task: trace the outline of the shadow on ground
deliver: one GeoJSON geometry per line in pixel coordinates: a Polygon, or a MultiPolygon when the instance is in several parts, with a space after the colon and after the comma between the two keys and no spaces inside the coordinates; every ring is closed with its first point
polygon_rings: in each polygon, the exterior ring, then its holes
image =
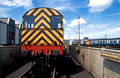
{"type": "Polygon", "coordinates": [[[75,64],[73,60],[68,56],[70,55],[65,54],[67,55],[64,55],[62,60],[58,61],[57,65],[58,77],[59,78],[63,76],[66,76],[66,78],[70,78],[70,75],[73,75],[83,71],[85,70],[80,66],[75,64]]]}

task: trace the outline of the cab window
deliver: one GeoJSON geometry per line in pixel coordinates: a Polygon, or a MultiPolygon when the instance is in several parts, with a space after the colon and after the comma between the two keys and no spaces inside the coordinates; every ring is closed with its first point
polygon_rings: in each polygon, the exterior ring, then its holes
{"type": "Polygon", "coordinates": [[[34,28],[34,16],[25,16],[24,19],[24,23],[23,21],[24,28],[34,28]]]}
{"type": "Polygon", "coordinates": [[[52,16],[51,19],[51,28],[62,28],[62,17],[60,16],[52,16]]]}

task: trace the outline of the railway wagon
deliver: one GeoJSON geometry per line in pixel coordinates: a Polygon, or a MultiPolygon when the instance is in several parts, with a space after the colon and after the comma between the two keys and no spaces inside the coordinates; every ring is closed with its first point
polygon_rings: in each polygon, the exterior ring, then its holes
{"type": "Polygon", "coordinates": [[[45,55],[51,55],[58,56],[63,55],[63,48],[64,50],[63,43],[63,15],[62,17],[61,13],[54,9],[50,8],[34,8],[32,9],[31,9],[24,14],[22,18],[22,25],[20,30],[21,34],[21,53],[22,55],[26,55],[30,52],[32,54],[36,54],[41,55],[41,53],[45,55]]]}

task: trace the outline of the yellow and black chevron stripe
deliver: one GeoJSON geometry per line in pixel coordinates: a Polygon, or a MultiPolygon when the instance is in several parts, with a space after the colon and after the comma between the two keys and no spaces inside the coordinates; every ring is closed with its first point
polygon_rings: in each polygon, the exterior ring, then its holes
{"type": "Polygon", "coordinates": [[[24,28],[24,24],[22,25],[21,32],[21,42],[22,44],[26,44],[27,45],[29,41],[31,44],[32,45],[57,45],[55,44],[59,45],[63,45],[63,19],[62,15],[57,11],[55,9],[47,8],[34,8],[36,9],[32,9],[25,13],[23,17],[22,20],[23,23],[25,19],[24,17],[27,16],[34,16],[34,28],[24,28]],[[62,17],[61,21],[61,25],[62,27],[60,28],[51,28],[51,16],[60,16],[62,17]]]}
{"type": "MultiPolygon", "coordinates": [[[[24,20],[24,16],[32,16],[30,15],[34,16],[34,28],[51,28],[51,24],[50,26],[51,22],[51,16],[62,16],[59,12],[54,9],[48,8],[37,8],[35,9],[30,10],[26,13],[25,13],[22,19],[22,23],[24,20]]],[[[62,24],[62,29],[63,27],[63,22],[62,24]]],[[[61,21],[63,21],[63,16],[62,19],[61,21]]]]}

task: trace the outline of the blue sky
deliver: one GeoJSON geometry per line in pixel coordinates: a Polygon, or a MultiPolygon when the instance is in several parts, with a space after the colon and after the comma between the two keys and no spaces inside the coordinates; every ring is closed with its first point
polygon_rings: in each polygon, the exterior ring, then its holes
{"type": "Polygon", "coordinates": [[[64,37],[65,39],[69,39],[69,35],[71,39],[78,39],[78,19],[77,15],[80,15],[80,26],[81,39],[85,38],[83,37],[88,37],[93,39],[94,38],[105,38],[105,34],[108,38],[116,38],[120,37],[120,4],[120,0],[0,0],[0,17],[10,17],[17,21],[15,22],[17,23],[21,23],[22,19],[22,15],[28,10],[33,8],[42,7],[48,7],[57,9],[64,17],[64,37]]]}

